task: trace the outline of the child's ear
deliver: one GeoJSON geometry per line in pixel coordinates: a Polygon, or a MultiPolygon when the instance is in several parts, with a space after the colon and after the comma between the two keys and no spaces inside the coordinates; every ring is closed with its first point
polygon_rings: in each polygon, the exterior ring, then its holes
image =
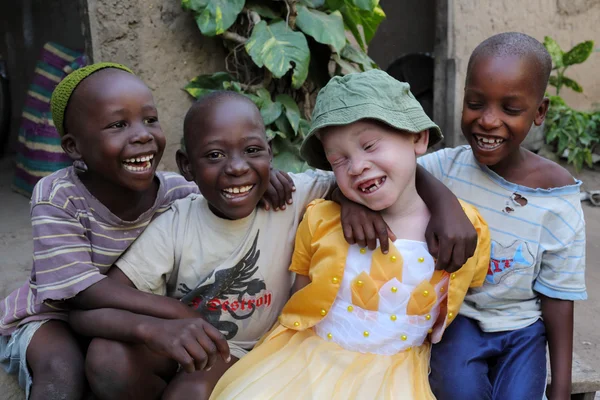
{"type": "Polygon", "coordinates": [[[549,106],[549,98],[545,97],[544,98],[538,107],[534,120],[534,122],[536,126],[540,126],[543,122],[546,116],[549,106]]]}
{"type": "Polygon", "coordinates": [[[82,158],[81,154],[78,149],[76,141],[73,135],[66,133],[61,139],[61,146],[65,153],[73,160],[81,160],[82,158]]]}
{"type": "Polygon", "coordinates": [[[425,130],[418,133],[414,134],[415,154],[418,156],[425,154],[427,150],[429,138],[429,130],[425,130]]]}
{"type": "Polygon", "coordinates": [[[186,153],[180,149],[176,153],[176,162],[181,175],[188,181],[192,182],[194,181],[194,177],[190,162],[188,157],[186,153]]]}

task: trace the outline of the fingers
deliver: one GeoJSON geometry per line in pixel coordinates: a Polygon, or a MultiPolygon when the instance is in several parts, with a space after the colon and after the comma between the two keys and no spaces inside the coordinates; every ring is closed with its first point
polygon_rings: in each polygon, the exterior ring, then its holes
{"type": "Polygon", "coordinates": [[[436,269],[441,270],[447,270],[451,262],[454,245],[453,241],[446,239],[441,239],[439,243],[439,248],[436,266],[436,269]]]}
{"type": "Polygon", "coordinates": [[[190,372],[205,370],[207,365],[209,356],[199,341],[201,338],[197,334],[199,331],[195,329],[194,335],[191,335],[182,340],[183,346],[187,352],[193,359],[192,368],[188,368],[192,371],[190,372]]]}
{"type": "Polygon", "coordinates": [[[429,227],[426,230],[425,237],[429,252],[433,257],[437,259],[438,258],[439,248],[439,243],[437,237],[429,227]]]}
{"type": "Polygon", "coordinates": [[[377,247],[377,237],[375,227],[370,223],[364,226],[363,227],[363,231],[365,235],[366,245],[371,251],[375,250],[377,247]]]}
{"type": "Polygon", "coordinates": [[[283,193],[279,193],[282,200],[289,204],[293,204],[292,193],[292,187],[294,186],[293,181],[292,182],[288,175],[278,170],[277,177],[283,189],[283,193]]]}
{"type": "Polygon", "coordinates": [[[388,234],[389,228],[387,224],[382,219],[374,221],[374,227],[376,236],[379,241],[382,253],[387,254],[389,251],[389,245],[388,234]]]}
{"type": "Polygon", "coordinates": [[[259,200],[258,206],[263,208],[264,210],[268,211],[271,209],[271,205],[269,201],[265,198],[263,198],[259,200]]]}
{"type": "Polygon", "coordinates": [[[386,222],[387,232],[388,238],[393,242],[395,242],[397,240],[397,236],[395,234],[387,224],[386,222]]]}
{"type": "Polygon", "coordinates": [[[364,231],[363,232],[363,227],[359,225],[360,226],[355,226],[352,228],[354,240],[361,248],[363,248],[367,246],[367,244],[364,231]]]}
{"type": "Polygon", "coordinates": [[[208,323],[205,323],[203,326],[206,334],[212,341],[216,347],[217,352],[220,354],[222,359],[227,363],[229,363],[231,359],[229,346],[226,340],[219,330],[218,330],[208,323]]]}
{"type": "Polygon", "coordinates": [[[186,372],[191,373],[195,371],[195,364],[194,359],[189,353],[185,346],[178,346],[177,348],[173,349],[173,351],[169,354],[170,358],[171,358],[181,365],[181,366],[186,372]]]}
{"type": "Polygon", "coordinates": [[[356,243],[354,239],[353,229],[352,228],[351,224],[347,223],[342,223],[342,226],[344,237],[347,242],[347,243],[351,245],[356,243]]]}
{"type": "Polygon", "coordinates": [[[203,369],[209,371],[216,362],[217,357],[219,353],[216,345],[211,338],[207,335],[205,331],[196,339],[206,354],[207,358],[205,365],[203,369]]]}
{"type": "Polygon", "coordinates": [[[446,271],[450,272],[454,272],[460,269],[465,263],[468,258],[464,255],[466,254],[465,247],[466,243],[459,243],[454,246],[451,261],[446,269],[446,271]]]}
{"type": "Polygon", "coordinates": [[[286,207],[285,204],[286,200],[285,195],[285,190],[282,183],[278,177],[277,172],[272,172],[270,182],[270,186],[275,190],[272,192],[268,190],[269,196],[268,198],[275,208],[273,209],[277,210],[282,209],[283,211],[286,207]]]}
{"type": "Polygon", "coordinates": [[[288,184],[291,188],[291,189],[293,193],[296,189],[293,179],[291,178],[287,172],[283,171],[278,171],[279,175],[286,179],[288,183],[288,184]]]}

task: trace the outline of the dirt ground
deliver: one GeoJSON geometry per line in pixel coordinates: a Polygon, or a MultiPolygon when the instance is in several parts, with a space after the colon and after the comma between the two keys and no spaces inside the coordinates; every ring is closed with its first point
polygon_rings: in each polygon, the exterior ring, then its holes
{"type": "MultiPolygon", "coordinates": [[[[28,199],[9,190],[12,177],[12,166],[8,160],[0,161],[0,299],[4,297],[28,278],[31,265],[31,255],[32,249],[28,199]]],[[[586,364],[600,372],[600,313],[600,269],[596,264],[600,264],[600,207],[593,207],[584,202],[584,209],[587,225],[587,277],[588,300],[576,303],[575,310],[575,328],[574,345],[575,351],[586,364]]],[[[22,399],[23,395],[17,389],[15,380],[7,377],[0,367],[0,397],[4,400],[13,400],[22,399]]],[[[573,175],[584,182],[583,190],[600,190],[600,169],[596,171],[586,170],[578,174],[572,171],[573,175]]]]}

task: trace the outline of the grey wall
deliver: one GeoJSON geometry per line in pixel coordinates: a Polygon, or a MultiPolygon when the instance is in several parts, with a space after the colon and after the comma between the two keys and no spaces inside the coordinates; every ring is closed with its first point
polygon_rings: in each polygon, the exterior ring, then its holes
{"type": "Polygon", "coordinates": [[[14,150],[16,142],[20,117],[25,96],[35,68],[35,64],[38,58],[43,45],[50,40],[70,48],[83,50],[84,44],[79,0],[0,0],[0,57],[7,62],[11,90],[12,110],[11,136],[8,148],[14,150]]]}

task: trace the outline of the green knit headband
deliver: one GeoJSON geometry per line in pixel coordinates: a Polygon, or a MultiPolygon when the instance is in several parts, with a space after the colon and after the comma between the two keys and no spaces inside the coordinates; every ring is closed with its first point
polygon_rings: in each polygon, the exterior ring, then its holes
{"type": "Polygon", "coordinates": [[[65,112],[70,98],[77,87],[83,80],[99,70],[107,68],[113,68],[122,70],[132,74],[134,73],[127,67],[121,64],[106,62],[100,62],[76,70],[68,75],[57,85],[52,94],[51,101],[51,111],[54,124],[61,137],[65,134],[64,129],[64,122],[65,112]]]}

